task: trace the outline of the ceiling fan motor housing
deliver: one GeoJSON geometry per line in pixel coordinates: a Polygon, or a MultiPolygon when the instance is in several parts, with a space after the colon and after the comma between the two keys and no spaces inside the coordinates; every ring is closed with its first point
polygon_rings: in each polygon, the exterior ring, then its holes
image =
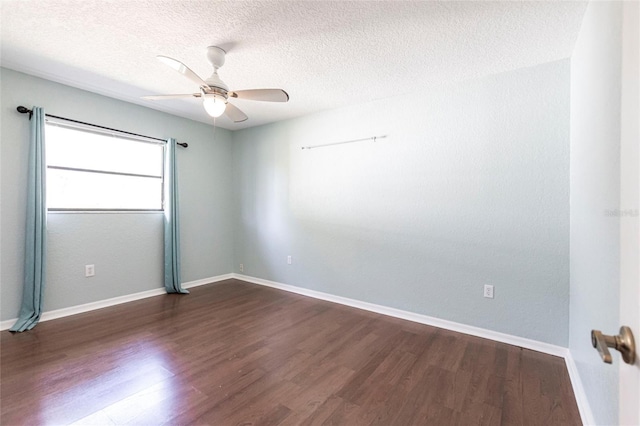
{"type": "Polygon", "coordinates": [[[206,92],[220,93],[224,94],[225,98],[229,89],[227,85],[219,78],[218,74],[214,70],[214,73],[208,78],[205,81],[210,88],[205,88],[206,92]],[[222,89],[219,91],[214,89],[222,89]],[[213,89],[211,90],[206,90],[207,89],[213,89]]]}
{"type": "Polygon", "coordinates": [[[225,92],[223,94],[227,98],[227,93],[229,89],[227,85],[221,80],[217,73],[217,70],[224,65],[226,52],[219,47],[215,46],[209,46],[207,49],[207,59],[214,69],[213,74],[208,78],[204,81],[214,90],[210,91],[216,93],[225,92]],[[215,88],[221,89],[221,91],[219,92],[215,88]]]}
{"type": "Polygon", "coordinates": [[[226,52],[219,47],[215,46],[209,46],[207,49],[207,58],[210,64],[216,69],[217,69],[223,66],[225,62],[225,58],[226,52]]]}

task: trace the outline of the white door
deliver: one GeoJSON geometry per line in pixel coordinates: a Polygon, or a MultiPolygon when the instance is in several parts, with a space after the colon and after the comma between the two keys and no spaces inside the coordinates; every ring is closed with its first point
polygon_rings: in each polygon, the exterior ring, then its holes
{"type": "MultiPolygon", "coordinates": [[[[639,100],[640,96],[640,2],[624,2],[623,9],[622,54],[621,144],[620,260],[621,264],[620,275],[620,325],[630,326],[635,337],[637,347],[640,341],[640,169],[639,128],[640,114],[639,100]]],[[[640,425],[640,356],[636,355],[636,359],[633,365],[625,364],[619,357],[619,420],[622,425],[640,425]]]]}

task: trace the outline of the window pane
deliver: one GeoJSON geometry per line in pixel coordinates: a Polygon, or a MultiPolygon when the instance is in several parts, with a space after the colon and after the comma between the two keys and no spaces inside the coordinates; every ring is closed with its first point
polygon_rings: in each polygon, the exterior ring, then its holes
{"type": "Polygon", "coordinates": [[[139,142],[108,135],[103,135],[76,129],[71,129],[50,124],[46,126],[47,165],[128,173],[158,176],[162,176],[163,154],[163,145],[150,143],[139,142]]]}
{"type": "Polygon", "coordinates": [[[161,210],[162,188],[162,178],[155,178],[137,177],[52,169],[47,170],[47,204],[49,209],[136,209],[161,210]]]}

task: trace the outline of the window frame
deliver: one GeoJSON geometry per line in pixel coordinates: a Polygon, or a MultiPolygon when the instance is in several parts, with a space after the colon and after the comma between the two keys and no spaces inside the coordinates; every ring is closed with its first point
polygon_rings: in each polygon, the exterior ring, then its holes
{"type": "Polygon", "coordinates": [[[47,142],[47,126],[55,126],[75,131],[92,133],[104,136],[109,136],[144,144],[161,145],[162,149],[162,161],[160,171],[160,176],[121,172],[107,171],[103,171],[95,169],[85,169],[73,167],[55,166],[50,166],[47,158],[46,170],[52,169],[83,172],[105,175],[109,175],[152,178],[159,178],[161,186],[160,203],[160,208],[155,209],[147,208],[95,208],[77,207],[71,208],[49,207],[47,202],[47,213],[80,213],[84,212],[93,213],[115,213],[119,212],[128,213],[162,213],[165,209],[165,164],[167,152],[167,142],[141,136],[133,136],[127,132],[120,132],[114,129],[106,130],[99,126],[95,126],[88,124],[81,124],[71,120],[67,121],[61,118],[52,119],[48,117],[45,120],[45,150],[48,149],[47,142]]]}

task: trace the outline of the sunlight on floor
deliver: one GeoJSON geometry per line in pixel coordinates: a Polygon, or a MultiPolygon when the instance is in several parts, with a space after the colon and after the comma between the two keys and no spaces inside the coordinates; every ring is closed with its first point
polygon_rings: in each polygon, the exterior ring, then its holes
{"type": "Polygon", "coordinates": [[[158,384],[124,399],[112,404],[105,408],[77,421],[71,424],[76,426],[97,425],[144,424],[159,424],[169,417],[173,407],[173,399],[171,378],[158,384]]]}
{"type": "Polygon", "coordinates": [[[59,425],[61,419],[56,414],[58,404],[72,401],[77,406],[76,415],[83,417],[71,424],[76,425],[112,425],[138,423],[153,424],[161,423],[167,419],[175,408],[174,375],[165,368],[166,362],[159,352],[137,359],[124,357],[122,364],[64,391],[51,401],[55,405],[47,410],[51,416],[46,416],[46,424],[59,425]],[[118,390],[112,391],[114,383],[118,390]]]}

